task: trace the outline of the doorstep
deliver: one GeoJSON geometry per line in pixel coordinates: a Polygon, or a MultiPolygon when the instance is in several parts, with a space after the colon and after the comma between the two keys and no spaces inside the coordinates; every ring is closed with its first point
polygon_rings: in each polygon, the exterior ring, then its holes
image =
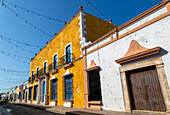
{"type": "Polygon", "coordinates": [[[157,115],[167,115],[167,113],[166,112],[154,111],[140,110],[133,110],[132,113],[138,113],[151,115],[150,114],[154,115],[152,114],[157,115]]]}

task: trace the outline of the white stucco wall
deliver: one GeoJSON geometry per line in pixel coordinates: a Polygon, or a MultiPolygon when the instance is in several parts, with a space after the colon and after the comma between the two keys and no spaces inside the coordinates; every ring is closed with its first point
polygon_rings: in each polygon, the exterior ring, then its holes
{"type": "MultiPolygon", "coordinates": [[[[102,99],[103,104],[102,108],[105,110],[121,111],[125,111],[123,96],[120,77],[119,69],[120,65],[115,62],[115,60],[121,58],[127,51],[129,47],[132,40],[137,40],[139,44],[143,46],[148,48],[152,48],[158,46],[159,46],[163,49],[160,54],[155,56],[149,57],[150,58],[159,57],[157,56],[162,56],[168,81],[169,81],[170,84],[170,71],[167,70],[170,70],[170,53],[169,55],[170,49],[170,16],[167,17],[142,29],[123,38],[104,47],[98,50],[87,55],[87,69],[90,65],[91,60],[95,61],[96,65],[100,66],[101,70],[100,71],[102,99]]],[[[87,49],[88,52],[94,48],[100,46],[97,44],[87,49]]],[[[145,17],[149,19],[154,18],[152,17],[145,17]]],[[[145,60],[143,59],[141,60],[137,60],[140,61],[145,60]]]]}

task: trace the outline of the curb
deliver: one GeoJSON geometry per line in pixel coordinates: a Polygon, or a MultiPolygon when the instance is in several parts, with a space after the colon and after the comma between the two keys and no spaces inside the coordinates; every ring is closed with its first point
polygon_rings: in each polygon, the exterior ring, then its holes
{"type": "Polygon", "coordinates": [[[46,110],[46,107],[40,106],[34,105],[36,106],[27,104],[15,103],[10,103],[16,105],[20,105],[28,107],[36,108],[39,109],[46,110]]]}
{"type": "Polygon", "coordinates": [[[50,109],[47,108],[46,111],[51,112],[52,112],[60,114],[67,114],[67,112],[63,111],[56,110],[50,109]]]}

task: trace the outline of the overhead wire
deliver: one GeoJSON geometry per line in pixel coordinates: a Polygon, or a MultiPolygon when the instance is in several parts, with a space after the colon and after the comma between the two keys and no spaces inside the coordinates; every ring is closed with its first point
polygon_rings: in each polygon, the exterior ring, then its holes
{"type": "MultiPolygon", "coordinates": [[[[13,3],[6,0],[5,0],[2,2],[5,6],[4,2],[9,3],[9,4],[14,6],[15,10],[17,8],[21,8],[19,9],[26,11],[27,14],[30,13],[34,14],[38,17],[42,17],[47,18],[50,22],[51,20],[59,22],[60,25],[62,23],[60,22],[66,23],[67,21],[66,20],[62,20],[47,16],[43,14],[38,13],[34,11],[30,10],[18,5],[13,3]]],[[[93,4],[92,6],[98,11],[99,11],[99,12],[102,16],[103,18],[103,16],[108,20],[110,19],[108,18],[104,15],[98,10],[97,10],[96,6],[95,8],[93,4]]],[[[98,27],[103,27],[101,28],[106,27],[107,27],[107,28],[111,26],[108,25],[106,26],[87,26],[90,27],[95,27],[93,28],[98,27]]],[[[80,25],[77,23],[71,23],[74,25],[80,25]]],[[[89,1],[87,2],[91,4],[89,1]]]]}
{"type": "Polygon", "coordinates": [[[21,71],[8,69],[2,68],[0,68],[0,71],[8,72],[15,73],[29,73],[29,71],[21,71]]]}
{"type": "Polygon", "coordinates": [[[1,36],[8,39],[9,40],[14,41],[19,44],[23,44],[23,45],[31,47],[35,47],[40,48],[38,47],[42,47],[44,46],[35,45],[23,42],[19,41],[9,37],[5,36],[1,34],[0,35],[1,36]]]}
{"type": "Polygon", "coordinates": [[[31,10],[29,10],[25,8],[15,4],[6,0],[3,1],[6,2],[12,5],[16,8],[19,8],[26,11],[28,13],[29,12],[38,16],[39,17],[43,17],[48,19],[49,20],[53,20],[59,22],[59,23],[64,22],[65,24],[66,20],[62,20],[51,17],[38,13],[31,10]]]}
{"type": "Polygon", "coordinates": [[[25,19],[13,10],[11,8],[4,4],[6,6],[4,7],[10,10],[10,11],[16,15],[16,17],[18,17],[23,20],[26,24],[28,24],[34,28],[35,29],[43,33],[44,34],[45,34],[50,37],[54,37],[49,33],[44,31],[36,26],[25,19]]]}
{"type": "Polygon", "coordinates": [[[92,6],[95,10],[95,12],[97,12],[102,16],[100,17],[105,17],[107,21],[108,20],[110,19],[106,16],[99,10],[88,0],[86,0],[89,6],[92,6]]]}
{"type": "Polygon", "coordinates": [[[13,43],[9,40],[3,38],[5,37],[1,36],[0,37],[2,39],[3,39],[8,42],[8,43],[13,45],[17,47],[15,48],[19,48],[23,50],[24,51],[26,51],[30,53],[35,54],[35,52],[33,52],[24,48],[20,46],[15,44],[16,43],[13,43]]]}

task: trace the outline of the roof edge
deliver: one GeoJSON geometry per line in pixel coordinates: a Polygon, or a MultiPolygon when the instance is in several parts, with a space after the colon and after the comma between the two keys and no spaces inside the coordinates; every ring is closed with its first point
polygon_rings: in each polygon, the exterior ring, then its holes
{"type": "Polygon", "coordinates": [[[106,34],[102,36],[98,39],[92,43],[88,45],[83,47],[82,50],[85,50],[83,49],[88,48],[94,45],[110,36],[112,34],[116,32],[117,31],[123,30],[125,28],[144,18],[149,15],[165,6],[166,6],[167,3],[170,2],[169,0],[164,1],[166,0],[163,1],[160,3],[156,5],[151,8],[140,14],[134,18],[133,18],[120,26],[117,27],[110,31],[106,34]]]}
{"type": "Polygon", "coordinates": [[[81,11],[81,9],[74,15],[73,16],[61,29],[60,29],[57,34],[55,34],[53,38],[39,51],[32,59],[31,57],[30,63],[33,59],[34,61],[34,59],[41,51],[47,47],[49,43],[53,41],[64,29],[76,18],[81,11]]]}

